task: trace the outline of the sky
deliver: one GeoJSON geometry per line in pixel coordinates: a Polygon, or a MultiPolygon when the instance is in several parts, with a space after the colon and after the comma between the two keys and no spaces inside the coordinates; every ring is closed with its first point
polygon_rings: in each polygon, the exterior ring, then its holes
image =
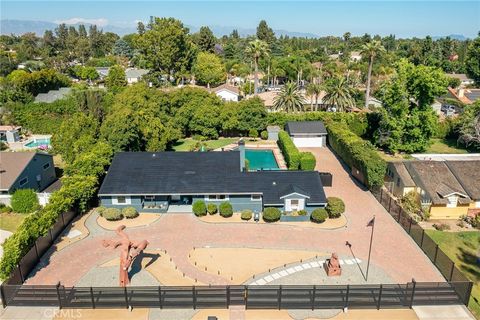
{"type": "Polygon", "coordinates": [[[174,17],[182,20],[185,24],[198,27],[204,25],[255,29],[261,19],[265,19],[272,28],[296,32],[312,33],[320,36],[329,35],[339,36],[348,31],[355,35],[361,35],[365,33],[385,35],[394,34],[398,37],[423,37],[427,35],[440,36],[458,34],[473,38],[480,30],[480,0],[472,1],[436,1],[432,0],[414,1],[364,1],[360,0],[352,1],[235,1],[226,0],[222,1],[84,1],[63,0],[53,1],[41,1],[1,0],[1,19],[30,20],[57,22],[88,22],[100,25],[133,26],[138,20],[147,21],[149,16],[174,17]]]}

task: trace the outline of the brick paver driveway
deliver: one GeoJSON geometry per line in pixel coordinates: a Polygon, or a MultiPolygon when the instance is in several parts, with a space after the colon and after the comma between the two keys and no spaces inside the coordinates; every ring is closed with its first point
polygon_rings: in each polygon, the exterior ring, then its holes
{"type": "MultiPolygon", "coordinates": [[[[269,224],[214,224],[202,222],[191,214],[167,214],[149,227],[136,228],[127,230],[132,239],[147,239],[150,243],[150,250],[165,249],[180,269],[192,278],[196,278],[203,283],[218,284],[228,284],[230,279],[205,273],[197,269],[188,261],[188,252],[194,247],[247,247],[316,250],[323,252],[337,252],[341,255],[352,255],[345,242],[349,241],[356,256],[364,261],[367,259],[370,234],[370,228],[365,226],[375,213],[376,219],[374,242],[372,253],[372,263],[381,268],[396,282],[409,282],[413,277],[417,281],[445,281],[441,275],[411,239],[374,198],[372,194],[355,183],[332,152],[327,148],[304,149],[313,152],[317,158],[317,170],[331,172],[333,176],[333,188],[326,188],[327,196],[338,196],[345,200],[348,223],[346,228],[335,230],[325,230],[269,224]]],[[[91,236],[53,255],[46,260],[45,266],[41,268],[28,280],[28,284],[55,284],[59,281],[65,285],[73,285],[94,266],[118,256],[118,252],[103,248],[100,239],[114,235],[111,231],[102,236],[91,236]]]]}

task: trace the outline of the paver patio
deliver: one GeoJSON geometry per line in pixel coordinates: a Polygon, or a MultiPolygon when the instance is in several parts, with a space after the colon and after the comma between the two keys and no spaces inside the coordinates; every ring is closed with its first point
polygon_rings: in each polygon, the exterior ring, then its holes
{"type": "MultiPolygon", "coordinates": [[[[363,188],[352,179],[332,152],[328,148],[316,149],[304,149],[313,152],[317,158],[317,170],[331,172],[333,176],[333,188],[324,188],[328,196],[340,196],[345,202],[348,221],[347,227],[335,230],[325,230],[273,224],[218,224],[202,222],[192,214],[165,214],[149,227],[138,227],[127,231],[132,239],[146,239],[150,242],[149,250],[166,250],[180,270],[191,278],[207,284],[229,284],[230,280],[220,276],[203,272],[190,263],[188,256],[193,247],[239,247],[307,250],[338,253],[342,256],[353,256],[351,252],[344,242],[349,241],[352,245],[353,255],[363,261],[367,260],[370,235],[370,228],[365,226],[375,213],[376,217],[374,243],[372,251],[372,264],[386,272],[394,281],[403,283],[410,281],[413,277],[417,281],[443,281],[445,280],[413,241],[374,198],[372,194],[363,188]]],[[[73,285],[94,266],[110,260],[119,255],[118,251],[103,248],[101,244],[102,239],[114,236],[113,232],[106,230],[104,234],[92,233],[89,237],[46,258],[42,266],[28,279],[27,284],[56,284],[59,280],[64,285],[69,286],[73,285]]],[[[242,263],[247,265],[249,261],[232,261],[232,263],[242,263]]]]}

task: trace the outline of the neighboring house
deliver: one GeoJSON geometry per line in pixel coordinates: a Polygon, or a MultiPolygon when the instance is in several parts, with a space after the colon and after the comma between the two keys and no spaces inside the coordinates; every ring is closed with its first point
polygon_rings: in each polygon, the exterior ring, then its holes
{"type": "Polygon", "coordinates": [[[374,108],[381,108],[383,105],[382,101],[381,101],[374,97],[369,97],[368,104],[367,104],[370,108],[370,106],[374,108]]]}
{"type": "Polygon", "coordinates": [[[448,77],[453,78],[460,80],[460,87],[463,87],[468,86],[474,84],[474,80],[469,78],[468,77],[466,74],[455,74],[457,73],[450,74],[446,73],[445,75],[448,77]]]}
{"type": "Polygon", "coordinates": [[[36,96],[34,102],[38,103],[41,102],[47,103],[51,103],[55,101],[60,100],[64,98],[70,93],[72,89],[67,87],[63,87],[56,90],[51,90],[47,93],[41,93],[36,96]]]}
{"type": "Polygon", "coordinates": [[[4,126],[0,126],[0,141],[5,141],[3,142],[11,143],[16,142],[20,140],[20,132],[21,128],[20,126],[2,125],[4,126]]]}
{"type": "Polygon", "coordinates": [[[296,122],[287,122],[285,129],[292,138],[294,144],[298,147],[322,147],[326,146],[327,140],[327,131],[322,121],[298,121],[296,122]]]}
{"type": "Polygon", "coordinates": [[[106,77],[108,76],[109,70],[111,68],[107,67],[97,67],[95,68],[97,72],[99,75],[100,80],[102,80],[106,77]]]}
{"type": "Polygon", "coordinates": [[[457,219],[464,215],[468,215],[470,210],[480,208],[480,171],[480,160],[458,161],[426,160],[417,160],[415,161],[408,161],[389,163],[387,171],[386,184],[387,188],[396,196],[401,197],[411,191],[415,191],[420,194],[422,206],[429,207],[430,214],[432,219],[457,219]]]}
{"type": "Polygon", "coordinates": [[[361,60],[362,58],[361,53],[358,51],[352,51],[350,55],[350,61],[357,62],[361,60]]]}
{"type": "Polygon", "coordinates": [[[239,102],[240,92],[238,88],[227,84],[224,84],[212,89],[212,93],[213,92],[224,101],[230,101],[239,102]]]}
{"type": "Polygon", "coordinates": [[[480,89],[468,89],[462,88],[458,89],[448,88],[448,92],[445,98],[455,99],[462,103],[467,105],[472,104],[479,99],[480,99],[480,89]]]}
{"type": "Polygon", "coordinates": [[[56,179],[57,181],[53,160],[53,156],[45,153],[37,152],[0,152],[0,194],[5,195],[12,194],[18,189],[33,189],[38,192],[42,191],[51,185],[56,179]]]}
{"type": "Polygon", "coordinates": [[[188,213],[192,212],[192,203],[198,200],[219,205],[222,201],[230,201],[235,212],[247,209],[260,213],[266,207],[277,207],[284,211],[294,211],[305,210],[310,213],[315,209],[326,206],[326,199],[319,173],[315,171],[266,171],[246,172],[244,146],[240,145],[240,151],[205,152],[122,152],[115,155],[106,177],[99,191],[101,206],[120,208],[131,206],[136,208],[139,212],[165,212],[188,213]]]}
{"type": "Polygon", "coordinates": [[[142,77],[148,73],[150,71],[146,69],[142,69],[130,68],[125,71],[127,83],[130,84],[136,83],[140,81],[142,77]]]}

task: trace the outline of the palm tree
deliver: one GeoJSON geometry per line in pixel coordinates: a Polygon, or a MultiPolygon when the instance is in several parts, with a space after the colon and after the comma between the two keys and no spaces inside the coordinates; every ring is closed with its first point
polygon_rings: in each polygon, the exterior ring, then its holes
{"type": "Polygon", "coordinates": [[[326,94],[323,99],[324,103],[336,107],[338,111],[343,111],[348,110],[354,107],[354,99],[352,96],[352,89],[346,77],[334,77],[327,80],[324,87],[326,94]]]}
{"type": "Polygon", "coordinates": [[[365,57],[368,57],[369,61],[367,80],[367,85],[365,99],[365,107],[368,107],[368,104],[370,96],[371,76],[374,57],[381,54],[385,52],[385,48],[382,45],[380,41],[374,40],[372,41],[367,43],[362,46],[361,55],[365,57]]]}
{"type": "Polygon", "coordinates": [[[293,82],[287,82],[277,96],[274,99],[273,110],[277,111],[296,112],[302,110],[305,102],[304,98],[299,89],[297,85],[293,82]]]}
{"type": "Polygon", "coordinates": [[[255,71],[254,76],[254,94],[257,95],[258,93],[258,65],[259,59],[263,57],[267,57],[269,52],[268,44],[264,41],[257,39],[256,39],[250,42],[249,42],[249,43],[246,49],[246,53],[253,59],[255,71]]]}
{"type": "MultiPolygon", "coordinates": [[[[318,111],[318,99],[323,90],[322,85],[321,85],[317,83],[310,83],[307,87],[307,93],[313,98],[314,95],[315,99],[315,111],[318,111]]],[[[312,103],[313,105],[313,101],[312,99],[312,103]]]]}

